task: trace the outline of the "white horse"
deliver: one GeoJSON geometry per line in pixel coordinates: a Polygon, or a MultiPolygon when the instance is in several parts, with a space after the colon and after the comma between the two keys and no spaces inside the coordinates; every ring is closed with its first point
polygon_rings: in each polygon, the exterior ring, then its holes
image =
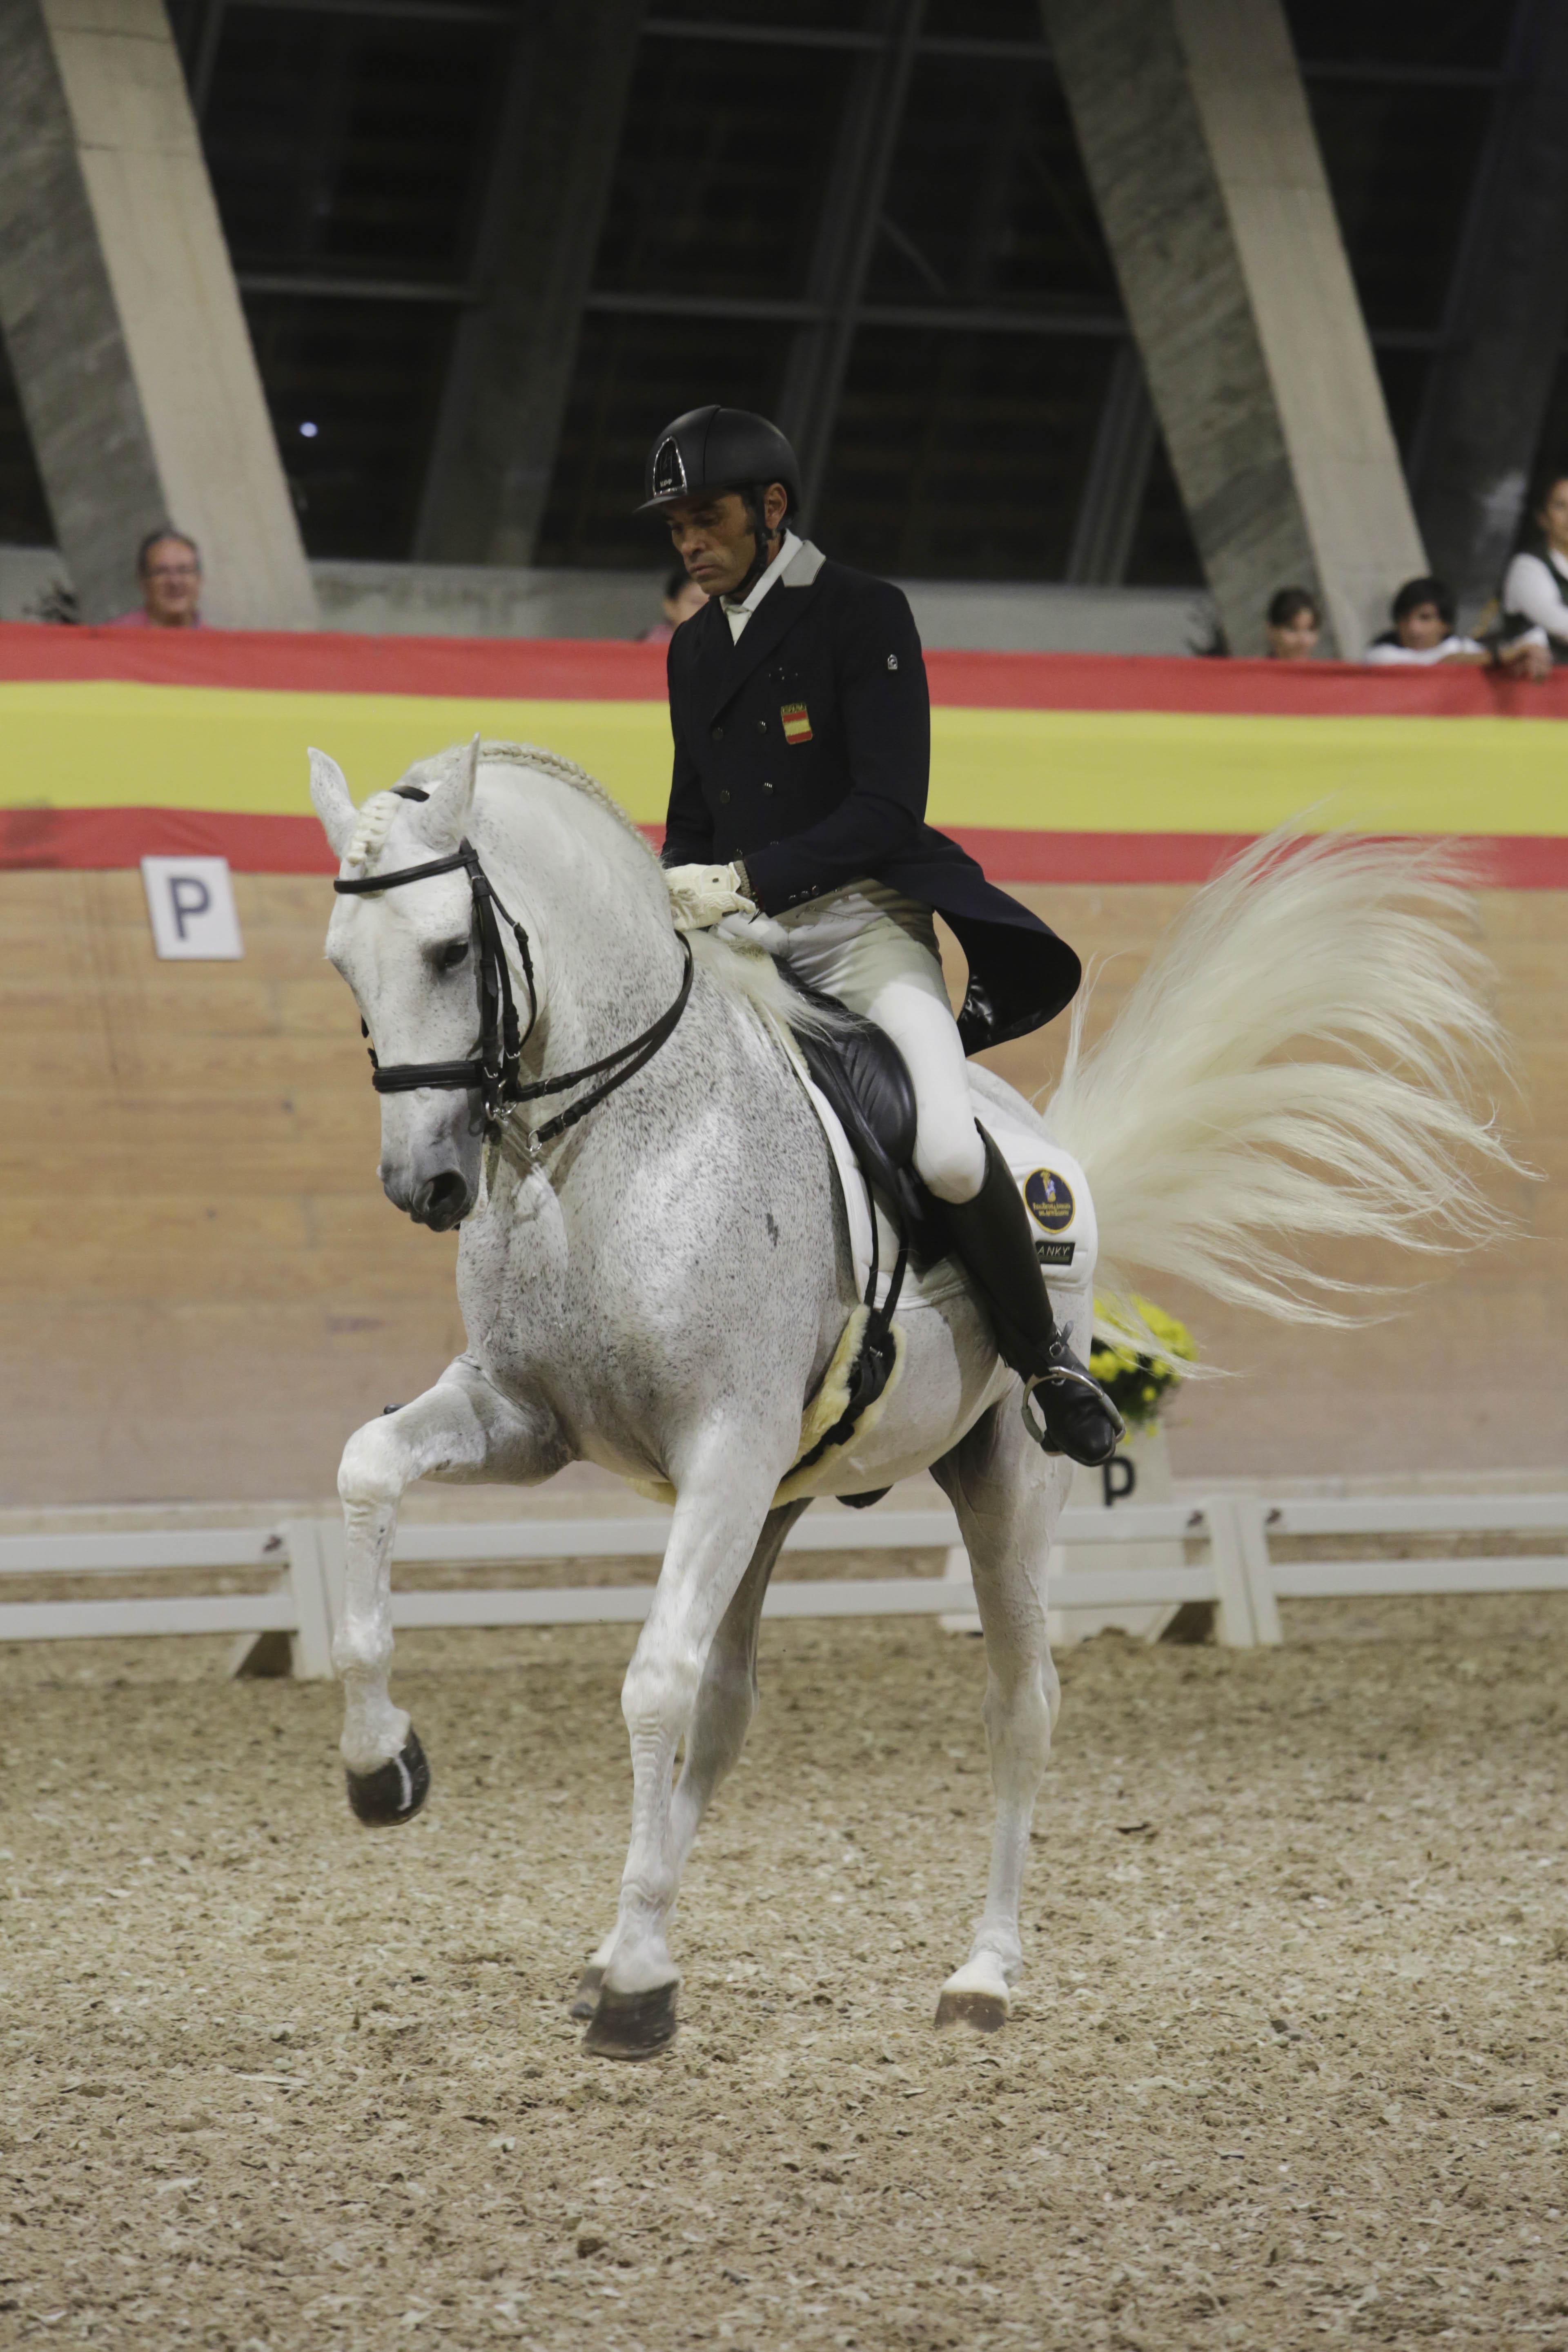
{"type": "MultiPolygon", "coordinates": [[[[677,1974],[667,1937],[683,1867],[712,1792],[738,1759],[755,1706],[758,1616],[786,1531],[813,1494],[877,1490],[929,1467],[954,1506],[972,1564],[988,1665],[984,1711],[996,1807],[988,1888],[968,1958],[942,1990],[937,2021],[999,2026],[1022,1958],[1017,1919],[1032,1811],[1059,1695],[1045,1634],[1047,1554],[1071,1468],[1036,1448],[979,1309],[950,1264],[909,1278],[900,1372],[872,1426],[779,1497],[801,1451],[803,1421],[858,1303],[845,1211],[828,1148],[784,1041],[789,994],[769,959],[706,935],[683,1015],[649,1061],[570,1129],[541,1141],[515,1109],[488,1150],[479,1095],[450,1084],[384,1094],[380,1178],[393,1202],[429,1227],[462,1226],[457,1281],[468,1346],[426,1392],[351,1437],[339,1473],[348,1539],[344,1612],[332,1649],[346,1696],[342,1748],[354,1809],[368,1822],[408,1819],[429,1779],[407,1715],[390,1699],[390,1566],[399,1497],[416,1478],[536,1483],[579,1458],[674,1491],[669,1545],[622,1691],[634,1771],[631,1833],[616,1917],[578,1988],[588,2049],[641,2057],[674,2033],[677,1974]]],[[[1346,1320],[1333,1259],[1309,1273],[1290,1255],[1299,1236],[1393,1238],[1429,1249],[1489,1240],[1504,1224],[1466,1169],[1509,1156],[1472,1102],[1466,1069],[1502,1052],[1478,993],[1486,969],[1453,932],[1459,897],[1418,851],[1343,838],[1262,844],[1198,896],[1092,1054],[1074,1030],[1066,1074],[1044,1118],[987,1071],[973,1069],[976,1111],[1037,1137],[1042,1160],[1092,1187],[1107,1252],[1099,1280],[1136,1334],[1127,1280],[1133,1265],[1296,1319],[1346,1320]]],[[[520,1012],[537,997],[521,1076],[547,1083],[633,1042],[677,1001],[687,962],[658,861],[632,823],[583,771],[538,749],[478,744],[424,761],[356,811],[340,769],[312,752],[311,795],[346,883],[374,886],[337,899],[326,951],[352,987],[381,1068],[460,1065],[474,1053],[479,937],[469,872],[460,865],[380,892],[376,879],[471,852],[531,948],[531,977],[502,925],[520,1012]]],[[[1094,1214],[1083,1192],[1071,1280],[1052,1288],[1058,1319],[1080,1357],[1089,1352],[1094,1214]]]]}

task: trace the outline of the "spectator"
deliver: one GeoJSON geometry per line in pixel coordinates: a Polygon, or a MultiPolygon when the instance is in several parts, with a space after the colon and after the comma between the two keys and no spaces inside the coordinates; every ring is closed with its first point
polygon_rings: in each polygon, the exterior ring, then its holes
{"type": "Polygon", "coordinates": [[[1550,664],[1544,631],[1535,626],[1490,648],[1473,637],[1457,633],[1454,598],[1444,582],[1428,575],[1408,581],[1400,588],[1391,605],[1393,625],[1369,646],[1363,657],[1367,664],[1416,666],[1448,664],[1503,667],[1534,677],[1544,674],[1550,664]]]}
{"type": "Polygon", "coordinates": [[[1550,475],[1532,507],[1505,574],[1501,593],[1505,633],[1510,637],[1531,627],[1543,633],[1556,660],[1568,662],[1568,470],[1550,475]]]}
{"type": "Polygon", "coordinates": [[[638,643],[667,644],[681,623],[694,615],[706,602],[706,593],[687,573],[683,565],[677,564],[670,572],[666,582],[662,601],[663,620],[642,632],[638,643]]]}
{"type": "Polygon", "coordinates": [[[199,551],[194,540],[165,524],[145,536],[138,551],[137,572],[143,597],[142,606],[118,617],[110,626],[177,628],[203,626],[199,609],[202,576],[199,551]]]}
{"type": "Polygon", "coordinates": [[[1302,587],[1287,587],[1276,593],[1267,608],[1266,622],[1268,657],[1282,660],[1310,659],[1316,651],[1321,626],[1321,614],[1315,598],[1302,587]]]}

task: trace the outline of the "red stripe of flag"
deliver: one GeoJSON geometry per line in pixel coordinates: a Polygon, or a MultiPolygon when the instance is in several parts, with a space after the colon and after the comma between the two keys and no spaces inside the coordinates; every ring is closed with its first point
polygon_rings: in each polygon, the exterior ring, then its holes
{"type": "MultiPolygon", "coordinates": [[[[150,808],[68,809],[0,809],[0,870],[101,870],[134,866],[144,855],[223,855],[237,872],[327,875],[337,866],[313,816],[150,808]]],[[[1205,880],[1254,836],[1196,833],[1102,833],[956,829],[952,835],[1000,883],[1043,885],[1198,884],[1205,880]]],[[[1498,887],[1568,889],[1568,836],[1455,836],[1479,884],[1498,887]]],[[[663,827],[643,827],[657,846],[663,827]]]]}
{"type": "MultiPolygon", "coordinates": [[[[665,648],[631,642],[356,635],[352,634],[93,629],[0,623],[0,679],[18,681],[119,680],[151,684],[485,699],[665,700],[665,648]]],[[[1153,656],[932,651],[926,657],[933,701],[940,707],[1277,717],[1514,717],[1568,719],[1568,669],[1540,684],[1510,682],[1481,670],[1449,664],[1428,669],[1375,668],[1340,663],[1224,660],[1153,656]]]]}

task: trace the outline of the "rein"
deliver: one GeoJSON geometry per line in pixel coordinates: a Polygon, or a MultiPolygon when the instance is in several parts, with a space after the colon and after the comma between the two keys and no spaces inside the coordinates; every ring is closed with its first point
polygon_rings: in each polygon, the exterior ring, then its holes
{"type": "Polygon", "coordinates": [[[459,1061],[382,1066],[372,1046],[373,1086],[381,1094],[421,1089],[475,1090],[480,1094],[487,1133],[497,1136],[505,1114],[516,1105],[545,1098],[596,1076],[603,1081],[531,1135],[534,1150],[567,1131],[650,1061],[680,1022],[693,982],[693,959],[689,940],[681,935],[686,968],[674,1003],[643,1034],[597,1060],[553,1079],[520,1084],[521,1055],[538,1021],[538,996],[528,932],[500,902],[471,844],[465,837],[454,855],[388,874],[333,882],[339,895],[371,895],[459,870],[467,873],[471,892],[479,1032],[474,1054],[459,1061]],[[528,989],[530,1012],[527,1028],[521,1031],[500,926],[503,921],[514,934],[528,989]]]}

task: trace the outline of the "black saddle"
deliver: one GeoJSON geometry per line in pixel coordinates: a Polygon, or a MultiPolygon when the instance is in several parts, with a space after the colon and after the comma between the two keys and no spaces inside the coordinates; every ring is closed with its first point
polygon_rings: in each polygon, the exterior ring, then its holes
{"type": "Polygon", "coordinates": [[[872,1022],[851,1013],[836,999],[789,976],[791,986],[812,1004],[834,1015],[831,1029],[798,1029],[795,1036],[814,1082],[838,1116],[868,1184],[888,1197],[910,1229],[924,1229],[930,1223],[929,1197],[912,1170],[918,1116],[913,1086],[904,1059],[891,1038],[872,1022]]]}

